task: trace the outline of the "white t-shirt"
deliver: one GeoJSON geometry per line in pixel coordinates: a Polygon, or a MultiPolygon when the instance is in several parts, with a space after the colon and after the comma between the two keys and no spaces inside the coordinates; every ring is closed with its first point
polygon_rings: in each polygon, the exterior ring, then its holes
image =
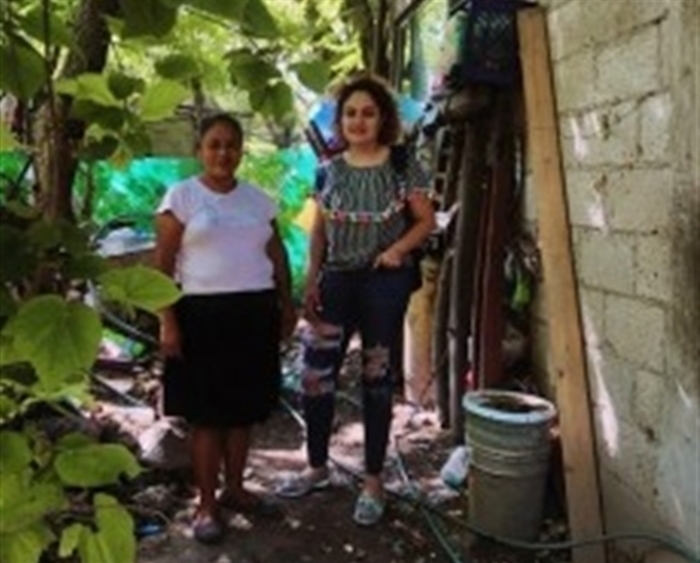
{"type": "Polygon", "coordinates": [[[239,181],[234,189],[227,193],[218,193],[207,188],[197,177],[191,177],[174,186],[167,191],[158,209],[159,213],[170,211],[185,227],[176,265],[176,280],[180,283],[185,294],[206,294],[270,289],[274,287],[273,265],[266,252],[266,246],[273,233],[271,223],[277,213],[277,206],[262,190],[250,184],[239,181]]]}

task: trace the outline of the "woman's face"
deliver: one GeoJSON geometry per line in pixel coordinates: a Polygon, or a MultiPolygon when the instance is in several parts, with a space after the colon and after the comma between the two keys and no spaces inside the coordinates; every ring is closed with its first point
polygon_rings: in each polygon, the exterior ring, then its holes
{"type": "Polygon", "coordinates": [[[343,139],[350,145],[358,145],[375,144],[378,138],[381,124],[381,114],[379,106],[369,94],[363,91],[356,91],[347,98],[342,108],[341,119],[341,131],[343,139]]]}
{"type": "Polygon", "coordinates": [[[241,142],[235,130],[228,124],[224,122],[218,122],[211,127],[203,134],[198,150],[198,155],[204,169],[204,174],[212,179],[220,181],[227,181],[232,178],[241,160],[242,152],[241,142]]]}

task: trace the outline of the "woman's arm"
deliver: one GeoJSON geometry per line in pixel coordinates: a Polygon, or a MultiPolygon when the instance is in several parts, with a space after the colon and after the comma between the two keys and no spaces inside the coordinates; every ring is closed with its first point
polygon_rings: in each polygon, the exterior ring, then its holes
{"type": "Polygon", "coordinates": [[[292,288],[290,268],[287,253],[281,238],[276,220],[272,220],[271,225],[273,230],[273,234],[267,246],[267,252],[273,264],[273,276],[275,281],[275,285],[279,295],[282,314],[282,339],[287,340],[292,334],[296,324],[296,314],[292,298],[292,288]]]}
{"type": "MultiPolygon", "coordinates": [[[[181,245],[184,226],[171,212],[167,211],[156,216],[156,245],[154,262],[157,269],[170,277],[174,276],[176,260],[181,245]]],[[[162,310],[160,315],[161,325],[160,338],[162,353],[167,356],[181,356],[181,346],[179,329],[171,306],[162,310]]]]}
{"type": "Polygon", "coordinates": [[[413,223],[403,236],[378,256],[375,262],[375,267],[398,267],[402,265],[404,257],[415,248],[419,247],[428,237],[436,227],[435,212],[431,201],[424,192],[416,190],[407,197],[407,202],[413,223]]]}

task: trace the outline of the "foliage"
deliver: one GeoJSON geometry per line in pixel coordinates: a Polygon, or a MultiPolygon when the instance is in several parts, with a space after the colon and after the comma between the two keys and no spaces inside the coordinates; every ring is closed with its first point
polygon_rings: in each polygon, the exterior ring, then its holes
{"type": "Polygon", "coordinates": [[[71,295],[84,283],[95,283],[103,296],[129,309],[138,308],[154,312],[173,302],[179,294],[171,281],[159,272],[140,266],[117,269],[93,253],[88,237],[81,229],[67,222],[49,222],[32,209],[16,204],[4,207],[3,221],[0,225],[0,253],[4,260],[0,273],[0,411],[0,563],[35,563],[46,549],[60,541],[59,552],[63,558],[76,551],[83,563],[128,562],[135,559],[135,543],[131,516],[114,498],[98,491],[124,477],[136,476],[140,469],[132,454],[121,445],[96,443],[82,435],[69,435],[52,443],[28,415],[38,402],[61,410],[65,400],[87,400],[88,373],[96,357],[102,331],[99,313],[71,295]]]}
{"type": "MultiPolygon", "coordinates": [[[[100,175],[100,162],[107,158],[124,166],[135,156],[151,152],[147,124],[168,117],[183,103],[197,98],[197,84],[224,89],[229,84],[245,94],[250,108],[268,121],[290,127],[299,100],[292,91],[303,85],[316,93],[352,59],[351,32],[341,26],[330,0],[57,0],[0,0],[0,92],[15,95],[36,120],[48,120],[49,141],[34,147],[25,147],[0,123],[0,150],[22,150],[67,171],[67,160],[81,160],[100,175]],[[110,42],[108,57],[90,57],[85,47],[100,47],[104,38],[110,42]],[[210,37],[225,37],[228,43],[215,45],[210,37]],[[222,67],[227,82],[220,82],[222,67]]],[[[103,296],[128,309],[155,311],[177,300],[178,292],[170,280],[152,269],[137,267],[115,270],[93,250],[88,231],[56,215],[50,220],[28,204],[31,185],[15,192],[5,190],[0,205],[0,477],[0,563],[37,563],[47,550],[56,548],[60,557],[77,556],[84,563],[128,563],[136,559],[132,516],[104,488],[140,471],[131,453],[120,445],[96,443],[83,436],[71,435],[52,441],[30,415],[40,403],[63,412],[65,405],[88,400],[88,374],[95,359],[101,333],[101,317],[81,299],[84,288],[94,284],[103,296]]],[[[50,185],[62,175],[45,175],[41,169],[37,175],[42,194],[57,193],[59,185],[50,185]]]]}

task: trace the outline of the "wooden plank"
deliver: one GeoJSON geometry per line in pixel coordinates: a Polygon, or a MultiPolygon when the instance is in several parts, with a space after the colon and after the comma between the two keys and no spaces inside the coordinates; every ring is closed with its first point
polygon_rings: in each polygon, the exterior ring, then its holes
{"type": "MultiPolygon", "coordinates": [[[[572,257],[564,178],[563,173],[545,15],[541,8],[527,8],[518,14],[518,25],[528,138],[537,211],[546,299],[545,304],[549,326],[551,369],[555,377],[564,466],[570,532],[573,540],[598,537],[603,533],[600,490],[591,411],[591,406],[584,354],[580,312],[572,257]]],[[[604,545],[596,544],[573,550],[573,563],[604,563],[606,559],[604,545]]]]}

